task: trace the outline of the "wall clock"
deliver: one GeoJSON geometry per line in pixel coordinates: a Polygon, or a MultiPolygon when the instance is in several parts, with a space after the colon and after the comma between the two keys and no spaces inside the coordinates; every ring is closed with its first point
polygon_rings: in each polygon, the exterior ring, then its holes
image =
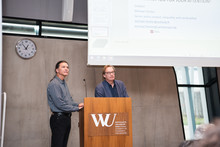
{"type": "Polygon", "coordinates": [[[15,46],[17,54],[22,58],[27,59],[31,58],[36,54],[37,48],[34,42],[35,41],[33,41],[29,39],[23,39],[19,40],[16,44],[16,48],[15,46]]]}

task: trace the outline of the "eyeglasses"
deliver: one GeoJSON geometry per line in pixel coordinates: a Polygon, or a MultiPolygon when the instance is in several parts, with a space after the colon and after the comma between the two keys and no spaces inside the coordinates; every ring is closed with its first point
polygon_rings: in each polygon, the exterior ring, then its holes
{"type": "Polygon", "coordinates": [[[113,71],[111,72],[105,72],[105,74],[110,75],[111,74],[115,74],[115,72],[113,71]]]}

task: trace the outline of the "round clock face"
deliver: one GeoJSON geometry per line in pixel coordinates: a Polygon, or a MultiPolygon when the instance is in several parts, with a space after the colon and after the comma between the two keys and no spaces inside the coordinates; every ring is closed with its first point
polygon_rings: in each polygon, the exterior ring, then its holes
{"type": "Polygon", "coordinates": [[[31,40],[29,39],[23,39],[19,41],[18,41],[16,45],[16,51],[19,56],[26,59],[30,58],[34,56],[37,50],[35,43],[31,40]]]}

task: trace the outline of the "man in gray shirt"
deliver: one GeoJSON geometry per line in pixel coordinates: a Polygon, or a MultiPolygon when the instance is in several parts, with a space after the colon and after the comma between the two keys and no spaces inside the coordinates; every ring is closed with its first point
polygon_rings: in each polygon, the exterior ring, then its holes
{"type": "Polygon", "coordinates": [[[69,67],[67,62],[65,61],[60,61],[56,64],[55,69],[56,74],[55,76],[50,82],[48,86],[47,91],[48,103],[52,112],[52,114],[50,118],[50,125],[52,133],[51,146],[52,147],[66,147],[67,145],[69,135],[71,127],[71,113],[77,111],[78,111],[84,107],[83,103],[77,104],[79,103],[74,102],[71,96],[66,83],[64,79],[68,74],[69,72],[69,67]]]}

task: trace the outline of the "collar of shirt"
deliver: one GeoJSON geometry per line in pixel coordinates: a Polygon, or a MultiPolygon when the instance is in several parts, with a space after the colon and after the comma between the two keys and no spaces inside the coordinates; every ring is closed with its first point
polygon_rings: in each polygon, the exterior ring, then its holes
{"type": "Polygon", "coordinates": [[[115,84],[115,80],[112,82],[114,82],[114,86],[112,87],[111,83],[110,85],[105,79],[106,84],[107,83],[110,88],[114,88],[116,85],[115,84]]]}
{"type": "Polygon", "coordinates": [[[112,95],[112,97],[118,97],[118,93],[117,88],[114,80],[114,86],[112,87],[113,86],[106,81],[107,82],[112,95]]]}
{"type": "Polygon", "coordinates": [[[62,80],[57,76],[54,77],[62,84],[66,83],[65,82],[65,80],[62,80]]]}

